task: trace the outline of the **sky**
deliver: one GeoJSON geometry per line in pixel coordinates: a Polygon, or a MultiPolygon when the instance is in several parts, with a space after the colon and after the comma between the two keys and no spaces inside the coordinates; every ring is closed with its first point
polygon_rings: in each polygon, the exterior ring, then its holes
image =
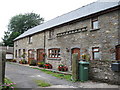
{"type": "Polygon", "coordinates": [[[30,13],[32,12],[38,14],[46,20],[44,21],[47,21],[61,15],[69,12],[76,9],[88,4],[92,3],[93,2],[98,1],[96,0],[1,0],[0,3],[0,13],[1,11],[0,16],[0,42],[3,40],[1,39],[4,35],[4,31],[7,31],[7,26],[9,23],[10,19],[14,16],[18,15],[19,14],[30,13]]]}

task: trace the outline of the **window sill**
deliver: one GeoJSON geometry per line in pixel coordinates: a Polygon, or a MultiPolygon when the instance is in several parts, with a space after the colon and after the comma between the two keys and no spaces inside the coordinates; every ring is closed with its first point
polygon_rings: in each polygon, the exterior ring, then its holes
{"type": "Polygon", "coordinates": [[[99,28],[97,29],[90,29],[90,31],[96,31],[101,29],[99,28]]]}
{"type": "Polygon", "coordinates": [[[31,43],[33,42],[29,43],[27,44],[33,44],[31,43]]]}
{"type": "Polygon", "coordinates": [[[52,40],[54,38],[50,38],[47,40],[52,40]]]}
{"type": "Polygon", "coordinates": [[[60,58],[46,58],[49,60],[56,60],[60,61],[62,59],[60,58]]]}

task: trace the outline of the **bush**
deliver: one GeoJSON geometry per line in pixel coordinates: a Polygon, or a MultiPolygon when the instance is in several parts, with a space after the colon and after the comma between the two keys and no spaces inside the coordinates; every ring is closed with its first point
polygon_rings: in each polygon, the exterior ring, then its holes
{"type": "Polygon", "coordinates": [[[44,68],[51,69],[52,69],[52,65],[49,63],[45,63],[44,66],[44,68]]]}
{"type": "Polygon", "coordinates": [[[31,60],[29,65],[32,66],[36,66],[37,64],[37,60],[31,60]]]}
{"type": "Polygon", "coordinates": [[[19,61],[20,64],[27,64],[27,62],[24,58],[23,60],[19,61]]]}
{"type": "Polygon", "coordinates": [[[9,59],[6,61],[13,62],[17,62],[17,60],[13,59],[9,59]]]}
{"type": "Polygon", "coordinates": [[[17,62],[14,58],[12,61],[13,62],[17,62]]]}
{"type": "Polygon", "coordinates": [[[39,62],[36,64],[40,67],[44,67],[45,62],[44,64],[44,62],[39,62]]]}
{"type": "Polygon", "coordinates": [[[22,62],[22,64],[27,64],[27,61],[23,59],[22,62]]]}
{"type": "Polygon", "coordinates": [[[61,71],[68,71],[68,67],[63,65],[64,64],[60,64],[58,67],[58,70],[61,71]]]}

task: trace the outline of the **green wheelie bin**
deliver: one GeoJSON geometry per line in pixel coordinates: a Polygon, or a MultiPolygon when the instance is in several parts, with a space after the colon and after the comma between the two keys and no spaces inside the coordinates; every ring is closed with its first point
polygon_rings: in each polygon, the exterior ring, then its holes
{"type": "Polygon", "coordinates": [[[89,62],[80,61],[79,64],[79,80],[82,81],[87,81],[88,79],[88,72],[89,66],[89,62]]]}

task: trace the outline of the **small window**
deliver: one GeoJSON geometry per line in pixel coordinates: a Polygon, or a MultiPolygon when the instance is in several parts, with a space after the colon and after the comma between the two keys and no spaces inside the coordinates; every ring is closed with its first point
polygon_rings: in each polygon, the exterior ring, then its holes
{"type": "Polygon", "coordinates": [[[93,59],[94,60],[100,60],[100,56],[99,47],[94,47],[93,49],[92,47],[93,59]]]}
{"type": "Polygon", "coordinates": [[[32,42],[32,36],[29,36],[28,41],[30,45],[32,42]]]}
{"type": "Polygon", "coordinates": [[[19,59],[21,56],[21,49],[19,49],[19,59]]]}
{"type": "Polygon", "coordinates": [[[30,49],[29,51],[28,49],[28,58],[34,58],[34,49],[30,49]]]}
{"type": "Polygon", "coordinates": [[[49,39],[52,39],[54,36],[54,30],[50,30],[49,33],[49,39]]]}
{"type": "Polygon", "coordinates": [[[53,49],[49,49],[48,53],[49,51],[49,58],[60,58],[60,49],[59,48],[55,48],[53,49]]]}
{"type": "Polygon", "coordinates": [[[23,58],[25,58],[25,49],[23,49],[23,58]]]}
{"type": "Polygon", "coordinates": [[[15,52],[15,58],[17,58],[17,49],[15,52]]]}
{"type": "Polygon", "coordinates": [[[98,29],[98,17],[96,18],[92,18],[92,29],[98,29]]]}
{"type": "Polygon", "coordinates": [[[18,45],[18,41],[16,41],[16,48],[18,45]]]}

